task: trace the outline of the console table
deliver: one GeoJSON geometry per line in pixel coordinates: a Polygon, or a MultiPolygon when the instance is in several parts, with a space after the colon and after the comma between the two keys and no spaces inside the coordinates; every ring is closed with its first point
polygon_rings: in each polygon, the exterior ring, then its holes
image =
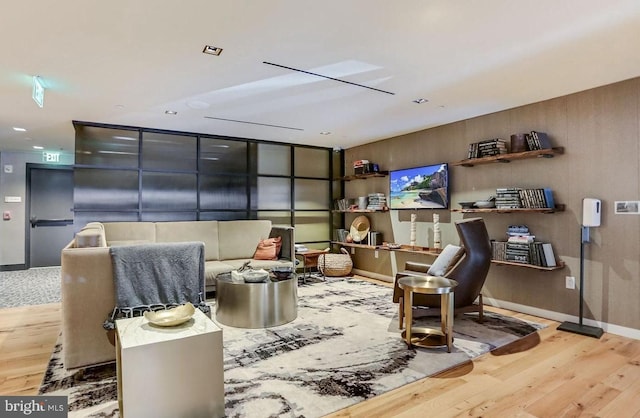
{"type": "Polygon", "coordinates": [[[184,416],[224,417],[224,391],[222,330],[197,308],[192,318],[183,324],[171,327],[163,327],[150,324],[144,316],[116,320],[116,349],[118,399],[121,417],[163,417],[170,418],[184,416]]]}

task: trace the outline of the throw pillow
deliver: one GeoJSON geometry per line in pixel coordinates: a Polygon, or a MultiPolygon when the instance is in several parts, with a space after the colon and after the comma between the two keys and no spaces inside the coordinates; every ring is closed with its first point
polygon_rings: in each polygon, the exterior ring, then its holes
{"type": "Polygon", "coordinates": [[[275,237],[261,240],[258,245],[254,254],[253,259],[258,260],[277,260],[280,253],[282,242],[282,237],[275,237]]]}
{"type": "Polygon", "coordinates": [[[429,275],[436,276],[443,276],[457,263],[464,253],[464,248],[456,245],[448,244],[438,256],[427,272],[429,275]]]}

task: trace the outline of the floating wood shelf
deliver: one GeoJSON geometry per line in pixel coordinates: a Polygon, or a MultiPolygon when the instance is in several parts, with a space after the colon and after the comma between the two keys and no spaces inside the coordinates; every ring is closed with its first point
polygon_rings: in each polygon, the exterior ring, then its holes
{"type": "Polygon", "coordinates": [[[507,163],[516,160],[535,158],[551,158],[558,154],[564,154],[564,147],[553,147],[553,148],[521,152],[517,153],[501,154],[500,155],[477,158],[472,158],[450,163],[450,165],[455,166],[472,167],[476,165],[495,163],[507,163]]]}
{"type": "Polygon", "coordinates": [[[332,212],[337,213],[367,213],[384,212],[388,212],[389,209],[378,210],[366,209],[356,209],[352,210],[332,210],[332,212]]]}
{"type": "Polygon", "coordinates": [[[332,244],[340,245],[345,247],[349,247],[367,249],[374,250],[393,251],[402,252],[423,254],[436,256],[439,255],[442,250],[439,250],[426,247],[418,246],[402,245],[398,248],[391,248],[386,245],[371,246],[371,245],[353,243],[349,243],[338,241],[331,241],[332,244]]]}
{"type": "Polygon", "coordinates": [[[481,208],[459,209],[452,209],[451,212],[472,213],[541,213],[546,214],[550,213],[561,212],[565,210],[565,204],[559,204],[552,208],[481,208]]]}
{"type": "Polygon", "coordinates": [[[552,271],[562,269],[566,266],[562,261],[557,262],[557,265],[553,267],[547,267],[534,265],[530,264],[513,262],[506,261],[492,260],[491,263],[498,265],[503,265],[528,268],[539,270],[548,271],[552,271]]]}
{"type": "Polygon", "coordinates": [[[359,179],[364,179],[376,177],[385,177],[390,173],[387,171],[381,171],[372,173],[357,174],[353,175],[345,176],[337,180],[349,181],[359,179]]]}

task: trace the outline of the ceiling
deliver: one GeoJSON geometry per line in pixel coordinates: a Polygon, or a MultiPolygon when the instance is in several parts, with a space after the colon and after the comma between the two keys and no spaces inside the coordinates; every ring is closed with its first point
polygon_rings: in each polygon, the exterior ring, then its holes
{"type": "Polygon", "coordinates": [[[5,2],[0,20],[0,151],[33,150],[34,145],[50,150],[73,150],[73,120],[211,134],[331,147],[350,147],[640,76],[640,2],[636,0],[520,0],[406,0],[399,2],[377,0],[305,1],[192,0],[183,2],[160,0],[122,0],[46,1],[24,0],[5,2]],[[32,80],[37,74],[46,86],[43,109],[32,100],[32,80]],[[206,44],[224,49],[219,57],[202,53],[206,44]],[[412,100],[424,98],[429,100],[419,105],[412,100]]]}

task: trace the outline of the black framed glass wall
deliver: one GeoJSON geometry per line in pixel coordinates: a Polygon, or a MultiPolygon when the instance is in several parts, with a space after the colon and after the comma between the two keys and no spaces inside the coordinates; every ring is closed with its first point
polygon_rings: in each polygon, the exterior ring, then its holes
{"type": "Polygon", "coordinates": [[[90,221],[151,221],[268,219],[278,225],[291,225],[296,227],[296,241],[306,243],[311,248],[326,248],[332,238],[332,231],[341,219],[332,215],[332,201],[342,194],[341,183],[331,179],[341,176],[342,154],[327,148],[227,137],[117,126],[75,121],[76,137],[76,153],[74,201],[75,223],[78,228],[90,221]]]}

